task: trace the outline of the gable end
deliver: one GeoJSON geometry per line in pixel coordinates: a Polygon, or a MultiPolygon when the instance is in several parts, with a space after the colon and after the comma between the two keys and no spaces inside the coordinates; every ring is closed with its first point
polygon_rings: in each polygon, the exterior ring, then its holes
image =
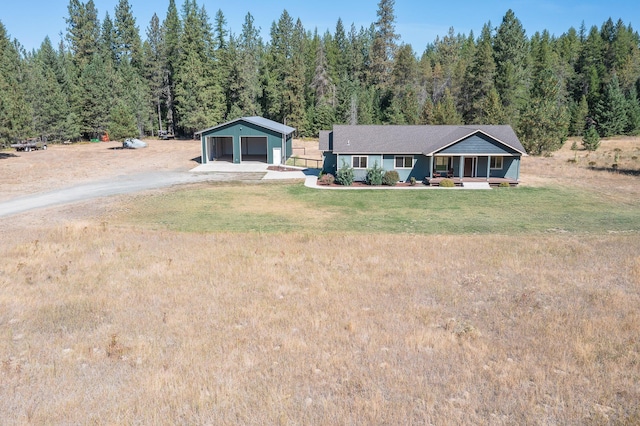
{"type": "Polygon", "coordinates": [[[493,138],[482,132],[477,132],[434,153],[441,154],[454,154],[458,155],[467,154],[490,155],[521,155],[521,153],[516,150],[493,138]]]}

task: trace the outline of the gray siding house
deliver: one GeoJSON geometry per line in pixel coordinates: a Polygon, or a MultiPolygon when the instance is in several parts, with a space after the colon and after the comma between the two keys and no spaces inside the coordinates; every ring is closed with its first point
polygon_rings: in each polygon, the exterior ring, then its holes
{"type": "Polygon", "coordinates": [[[321,131],[319,146],[324,155],[323,172],[335,174],[338,169],[346,165],[354,168],[356,180],[364,180],[367,169],[377,164],[385,170],[397,170],[401,181],[407,181],[412,178],[432,184],[437,184],[443,178],[452,178],[457,185],[465,181],[485,181],[495,185],[505,181],[515,186],[519,180],[521,157],[528,155],[511,127],[507,125],[423,125],[409,126],[387,125],[335,125],[331,131],[321,131]]]}
{"type": "Polygon", "coordinates": [[[284,164],[292,154],[292,136],[296,129],[262,117],[242,117],[195,133],[201,137],[202,165],[216,160],[229,161],[239,164],[243,161],[259,161],[277,165],[284,164]]]}

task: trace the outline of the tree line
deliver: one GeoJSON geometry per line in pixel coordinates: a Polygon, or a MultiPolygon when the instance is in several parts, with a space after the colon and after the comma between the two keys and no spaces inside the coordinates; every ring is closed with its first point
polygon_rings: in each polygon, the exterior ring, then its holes
{"type": "Polygon", "coordinates": [[[299,137],[312,137],[335,124],[511,124],[529,152],[538,155],[557,149],[566,138],[596,131],[601,136],[640,133],[640,37],[630,24],[609,19],[600,26],[570,28],[558,38],[543,30],[529,37],[512,10],[508,10],[497,28],[486,22],[479,36],[456,33],[452,27],[445,36],[434,39],[419,56],[409,44],[402,43],[395,29],[394,0],[379,0],[376,21],[368,27],[345,26],[339,17],[333,32],[310,31],[285,10],[270,27],[270,39],[264,42],[250,12],[246,14],[240,33],[231,33],[221,9],[212,20],[196,0],[185,0],[180,8],[171,0],[163,20],[154,14],[142,39],[129,0],[119,0],[112,17],[108,11],[100,21],[94,1],[69,0],[66,33],[56,47],[47,37],[37,49],[27,52],[16,39],[12,41],[0,21],[0,145],[30,136],[41,136],[51,140],[75,140],[95,137],[107,130],[113,139],[157,133],[159,129],[188,136],[201,129],[243,116],[260,115],[296,128],[299,137]]]}

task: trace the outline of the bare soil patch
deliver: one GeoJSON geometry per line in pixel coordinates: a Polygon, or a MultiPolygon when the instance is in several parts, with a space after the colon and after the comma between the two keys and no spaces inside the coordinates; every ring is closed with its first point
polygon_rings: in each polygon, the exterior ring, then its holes
{"type": "Polygon", "coordinates": [[[0,202],[21,196],[42,192],[115,176],[151,171],[186,171],[196,166],[200,160],[200,142],[195,140],[177,140],[167,141],[147,139],[148,147],[141,149],[123,149],[120,142],[83,143],[68,145],[49,145],[47,151],[23,152],[6,151],[0,154],[0,202]]]}

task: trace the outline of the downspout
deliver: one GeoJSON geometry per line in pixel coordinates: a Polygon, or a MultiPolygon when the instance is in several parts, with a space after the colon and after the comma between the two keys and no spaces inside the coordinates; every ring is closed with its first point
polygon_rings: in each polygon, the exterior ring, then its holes
{"type": "Polygon", "coordinates": [[[286,117],[284,117],[284,125],[282,134],[281,149],[281,153],[280,163],[284,168],[284,159],[286,155],[286,137],[285,133],[286,129],[286,117]]]}
{"type": "Polygon", "coordinates": [[[201,132],[201,145],[203,148],[202,155],[203,153],[202,164],[207,164],[209,156],[208,155],[208,149],[206,141],[206,137],[203,132],[202,134],[201,132]]]}

